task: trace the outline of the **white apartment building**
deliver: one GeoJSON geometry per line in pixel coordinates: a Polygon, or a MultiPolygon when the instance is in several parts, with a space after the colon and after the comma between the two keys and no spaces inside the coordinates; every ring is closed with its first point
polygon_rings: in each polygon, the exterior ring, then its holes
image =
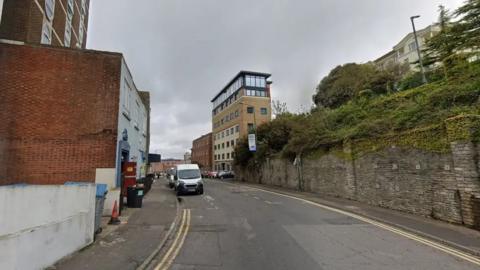
{"type": "MultiPolygon", "coordinates": [[[[392,50],[374,61],[379,67],[385,68],[392,64],[400,64],[404,63],[409,65],[410,69],[416,69],[419,61],[415,39],[413,32],[411,32],[404,37],[401,41],[394,46],[392,50]]],[[[440,31],[440,27],[438,24],[434,24],[422,29],[417,31],[418,42],[421,52],[425,47],[426,41],[440,31]]]]}

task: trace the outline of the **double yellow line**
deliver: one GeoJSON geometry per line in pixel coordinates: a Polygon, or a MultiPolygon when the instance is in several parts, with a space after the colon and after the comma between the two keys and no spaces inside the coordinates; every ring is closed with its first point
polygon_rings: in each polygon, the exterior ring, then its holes
{"type": "Polygon", "coordinates": [[[285,197],[296,200],[321,208],[360,220],[367,223],[415,241],[451,255],[469,262],[475,265],[480,266],[480,258],[466,253],[437,242],[435,242],[420,236],[380,222],[352,213],[335,208],[325,205],[301,198],[256,187],[249,187],[260,191],[285,197]]]}
{"type": "Polygon", "coordinates": [[[160,262],[154,269],[157,270],[165,270],[169,268],[177,256],[179,252],[182,247],[189,230],[191,220],[191,216],[190,209],[185,209],[184,208],[180,227],[179,229],[173,243],[168,250],[165,255],[160,262]]]}

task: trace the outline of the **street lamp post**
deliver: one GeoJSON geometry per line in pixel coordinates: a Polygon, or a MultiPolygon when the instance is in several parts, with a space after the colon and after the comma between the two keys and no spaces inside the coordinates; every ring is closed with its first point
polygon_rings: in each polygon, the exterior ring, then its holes
{"type": "Polygon", "coordinates": [[[422,75],[422,80],[425,85],[427,83],[427,79],[425,73],[424,67],[423,66],[423,62],[420,50],[418,39],[417,35],[414,21],[415,19],[420,17],[420,15],[416,15],[411,17],[410,18],[412,24],[413,32],[415,40],[416,48],[419,60],[420,67],[422,75]]]}

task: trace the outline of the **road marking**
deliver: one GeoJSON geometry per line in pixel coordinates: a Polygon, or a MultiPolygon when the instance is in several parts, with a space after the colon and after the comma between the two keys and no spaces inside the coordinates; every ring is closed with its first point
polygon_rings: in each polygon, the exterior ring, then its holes
{"type": "Polygon", "coordinates": [[[182,247],[190,226],[190,220],[191,218],[190,209],[184,209],[183,212],[181,224],[173,243],[168,250],[165,255],[160,262],[154,269],[157,270],[164,270],[168,269],[178,254],[181,248],[182,247]]]}
{"type": "Polygon", "coordinates": [[[208,195],[203,196],[204,199],[209,202],[213,202],[215,199],[212,197],[208,195]]]}
{"type": "MultiPolygon", "coordinates": [[[[348,216],[386,230],[405,237],[449,254],[467,261],[473,264],[480,266],[480,258],[466,253],[436,242],[427,239],[422,237],[382,223],[362,216],[345,211],[322,204],[311,201],[293,196],[259,188],[248,186],[251,188],[260,191],[297,200],[307,204],[313,205],[327,210],[348,216]]],[[[237,184],[225,183],[232,185],[239,185],[237,184]]]]}

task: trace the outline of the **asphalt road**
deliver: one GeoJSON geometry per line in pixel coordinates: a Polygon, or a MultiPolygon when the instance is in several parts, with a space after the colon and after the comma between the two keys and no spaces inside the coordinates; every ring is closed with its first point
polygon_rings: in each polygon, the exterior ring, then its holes
{"type": "Polygon", "coordinates": [[[171,269],[278,269],[357,269],[436,269],[479,269],[479,266],[453,256],[444,252],[365,222],[300,201],[251,188],[209,180],[205,183],[205,195],[182,196],[182,207],[190,210],[191,218],[184,242],[171,265],[171,269]]]}

